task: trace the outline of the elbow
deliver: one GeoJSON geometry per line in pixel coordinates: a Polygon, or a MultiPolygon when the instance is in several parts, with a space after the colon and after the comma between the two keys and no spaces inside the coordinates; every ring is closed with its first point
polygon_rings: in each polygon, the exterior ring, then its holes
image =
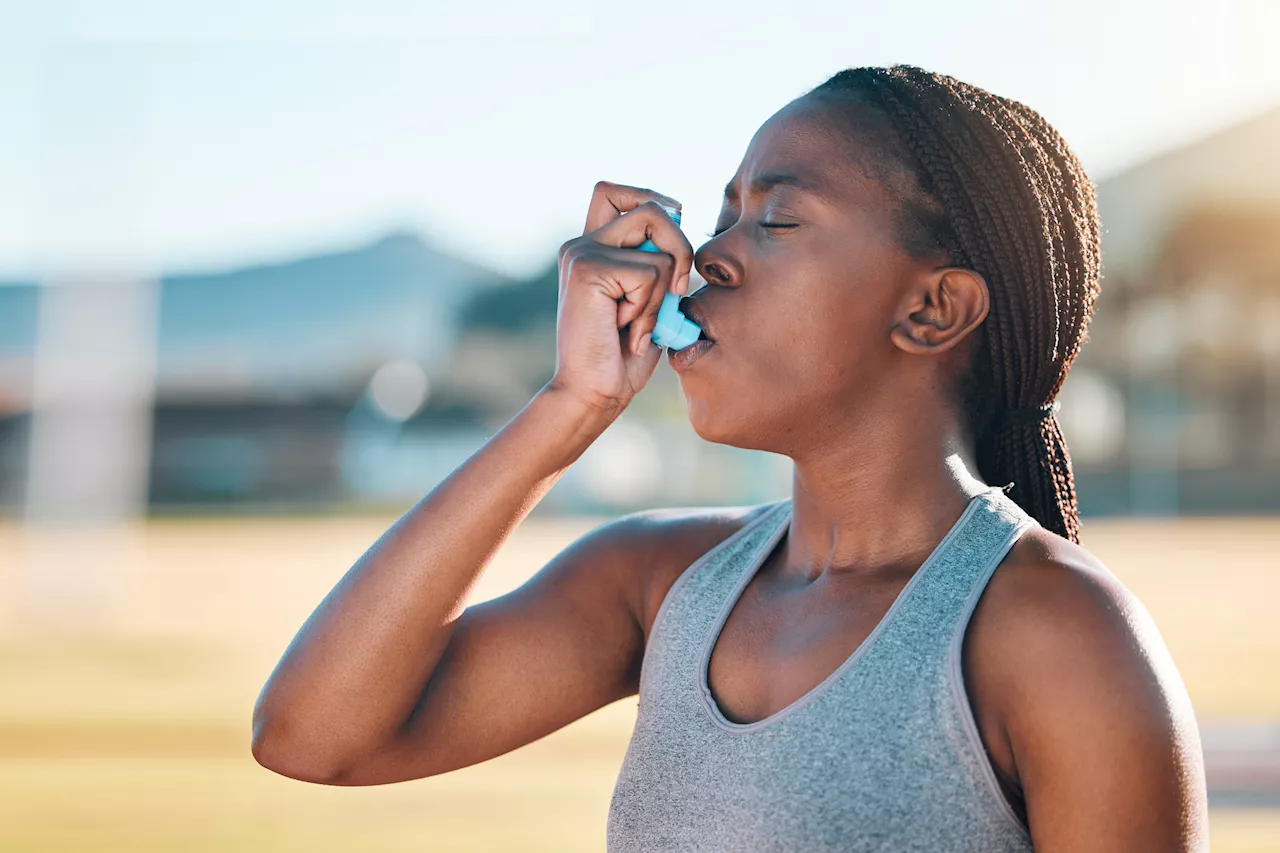
{"type": "Polygon", "coordinates": [[[251,745],[251,752],[256,762],[263,767],[276,773],[296,780],[320,784],[335,784],[344,774],[343,767],[326,756],[321,745],[289,734],[289,724],[276,720],[270,720],[255,712],[251,745]]]}

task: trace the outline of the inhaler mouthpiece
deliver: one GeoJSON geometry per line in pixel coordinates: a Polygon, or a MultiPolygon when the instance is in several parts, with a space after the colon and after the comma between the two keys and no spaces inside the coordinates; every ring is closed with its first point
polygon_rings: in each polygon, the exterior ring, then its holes
{"type": "MultiPolygon", "coordinates": [[[[685,317],[679,310],[678,305],[681,297],[669,290],[664,296],[658,313],[655,327],[650,339],[657,345],[675,350],[682,349],[698,341],[702,329],[696,324],[685,317]]],[[[678,208],[662,205],[664,210],[677,226],[681,224],[681,212],[678,208]]],[[[661,251],[650,239],[646,239],[643,243],[636,247],[641,250],[655,252],[661,251]]]]}

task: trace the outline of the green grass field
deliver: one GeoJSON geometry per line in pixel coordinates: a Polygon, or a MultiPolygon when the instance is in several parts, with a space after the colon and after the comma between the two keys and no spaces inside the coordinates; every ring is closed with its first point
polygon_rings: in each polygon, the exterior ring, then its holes
{"type": "MultiPolygon", "coordinates": [[[[442,777],[364,789],[310,785],[280,777],[257,766],[249,752],[251,708],[260,688],[296,629],[340,576],[393,518],[162,520],[78,535],[39,535],[0,523],[0,851],[377,851],[602,851],[610,791],[634,721],[635,697],[613,705],[514,753],[442,777]]],[[[1280,718],[1280,570],[1280,519],[1087,522],[1084,541],[1140,599],[1155,618],[1192,695],[1201,724],[1280,718]]],[[[477,601],[511,589],[597,520],[528,520],[501,551],[472,597],[477,601]]],[[[1215,809],[1210,820],[1215,852],[1280,851],[1280,812],[1215,809]]]]}

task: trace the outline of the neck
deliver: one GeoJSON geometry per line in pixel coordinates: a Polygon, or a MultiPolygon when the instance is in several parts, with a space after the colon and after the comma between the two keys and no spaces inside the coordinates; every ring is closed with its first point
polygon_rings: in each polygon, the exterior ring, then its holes
{"type": "Polygon", "coordinates": [[[972,497],[988,487],[978,476],[971,444],[952,417],[913,416],[891,427],[870,428],[856,423],[848,425],[839,440],[794,457],[792,520],[785,542],[785,571],[814,579],[825,573],[872,575],[888,570],[917,569],[960,517],[972,497]]]}

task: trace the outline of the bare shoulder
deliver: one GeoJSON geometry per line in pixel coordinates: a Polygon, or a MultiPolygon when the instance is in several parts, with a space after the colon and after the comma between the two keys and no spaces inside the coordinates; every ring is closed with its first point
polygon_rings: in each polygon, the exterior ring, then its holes
{"type": "Polygon", "coordinates": [[[624,516],[609,525],[613,528],[610,540],[623,577],[628,579],[628,598],[632,603],[633,611],[647,641],[652,625],[663,600],[681,574],[702,556],[742,529],[767,508],[769,504],[738,506],[648,509],[624,516]]]}
{"type": "Polygon", "coordinates": [[[976,645],[999,638],[999,643],[987,643],[996,659],[1011,668],[1054,660],[1070,666],[1073,673],[1082,674],[1086,665],[1101,665],[1096,675],[1118,677],[1138,666],[1169,690],[1168,700],[1182,700],[1184,693],[1180,677],[1153,619],[1135,595],[1090,551],[1036,525],[1023,534],[992,577],[975,611],[972,638],[976,645]]]}
{"type": "Polygon", "coordinates": [[[1183,682],[1156,625],[1145,607],[1103,563],[1085,548],[1035,525],[1023,534],[991,578],[974,611],[966,641],[974,678],[1007,739],[1033,831],[1055,848],[1201,850],[1206,831],[1203,759],[1194,713],[1183,682]],[[1140,846],[1122,847],[1124,838],[1145,838],[1140,846]],[[1111,840],[1095,847],[1103,835],[1111,840]]]}

